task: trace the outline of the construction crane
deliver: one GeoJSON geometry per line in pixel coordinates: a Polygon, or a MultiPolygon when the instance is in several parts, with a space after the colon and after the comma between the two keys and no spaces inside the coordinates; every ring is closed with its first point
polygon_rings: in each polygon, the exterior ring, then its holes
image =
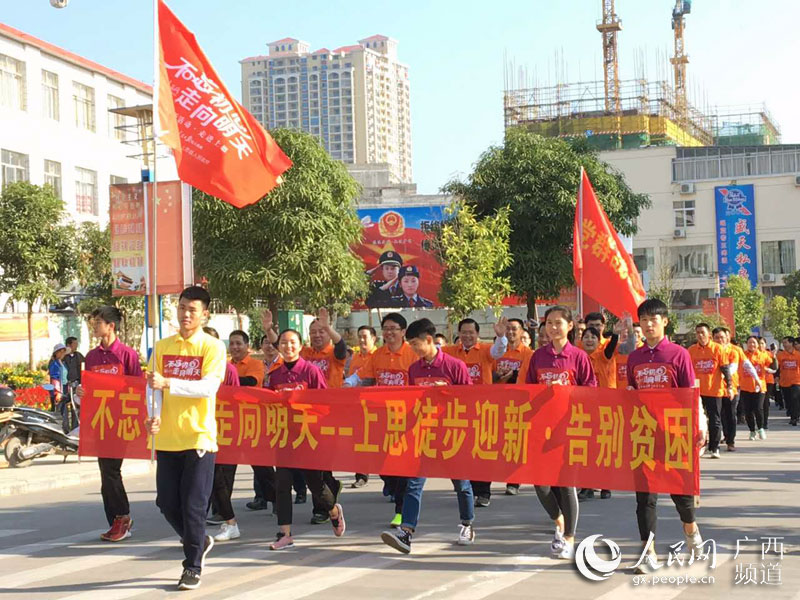
{"type": "Polygon", "coordinates": [[[676,110],[681,120],[685,123],[688,119],[688,107],[686,73],[689,60],[685,50],[684,38],[685,16],[691,12],[691,0],[676,0],[672,15],[672,27],[674,34],[674,55],[670,60],[674,70],[674,85],[676,101],[676,110]]]}
{"type": "Polygon", "coordinates": [[[602,22],[597,24],[597,30],[602,34],[604,71],[605,105],[606,112],[617,116],[617,142],[621,144],[621,106],[619,72],[617,40],[617,34],[622,28],[621,23],[615,11],[614,0],[602,0],[602,22]]]}

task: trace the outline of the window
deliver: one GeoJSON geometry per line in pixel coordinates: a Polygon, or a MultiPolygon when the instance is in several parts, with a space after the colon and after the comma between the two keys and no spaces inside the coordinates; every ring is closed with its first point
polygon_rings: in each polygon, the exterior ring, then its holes
{"type": "Polygon", "coordinates": [[[111,109],[118,109],[123,107],[124,103],[123,99],[116,97],[112,95],[108,95],[107,99],[108,109],[108,124],[109,136],[113,139],[124,141],[126,140],[125,130],[120,128],[126,126],[126,120],[124,115],[111,112],[111,109]]]}
{"type": "Polygon", "coordinates": [[[713,272],[712,245],[692,245],[690,246],[680,246],[670,248],[671,258],[670,263],[674,269],[675,277],[681,278],[698,277],[708,276],[713,272]]]}
{"type": "Polygon", "coordinates": [[[3,187],[15,182],[24,181],[29,181],[29,160],[27,155],[3,149],[0,153],[0,157],[2,164],[2,183],[3,187]]]}
{"type": "Polygon", "coordinates": [[[6,107],[21,110],[26,110],[25,77],[25,63],[10,57],[4,55],[0,55],[0,104],[6,107]]]}
{"type": "Polygon", "coordinates": [[[92,131],[96,131],[95,116],[95,93],[93,88],[73,81],[73,97],[76,127],[92,131]]]}
{"type": "Polygon", "coordinates": [[[44,160],[44,183],[53,187],[56,195],[59,199],[62,199],[61,168],[61,164],[59,162],[48,160],[44,160]]]}
{"type": "Polygon", "coordinates": [[[59,119],[59,80],[57,74],[42,69],[42,95],[43,117],[58,121],[59,119]]]}
{"type": "Polygon", "coordinates": [[[97,188],[97,175],[96,171],[81,168],[77,167],[76,172],[75,188],[76,190],[76,209],[78,213],[83,214],[98,215],[97,188]]]}
{"type": "Polygon", "coordinates": [[[703,301],[714,297],[712,289],[686,289],[680,291],[675,294],[673,302],[673,308],[679,309],[698,308],[702,306],[703,301]]]}
{"type": "Polygon", "coordinates": [[[761,243],[762,257],[762,271],[766,274],[786,274],[794,272],[796,268],[795,251],[795,244],[794,240],[788,240],[784,241],[766,241],[761,243]]]}
{"type": "Polygon", "coordinates": [[[681,200],[679,201],[673,201],[673,207],[675,228],[683,228],[693,226],[695,225],[695,200],[681,200]]]}
{"type": "Polygon", "coordinates": [[[127,184],[128,182],[127,178],[119,176],[111,175],[110,178],[110,184],[112,185],[123,184],[127,184]]]}
{"type": "Polygon", "coordinates": [[[654,248],[634,248],[633,253],[633,259],[636,267],[643,279],[645,278],[645,273],[649,273],[651,277],[654,269],[654,248]]]}

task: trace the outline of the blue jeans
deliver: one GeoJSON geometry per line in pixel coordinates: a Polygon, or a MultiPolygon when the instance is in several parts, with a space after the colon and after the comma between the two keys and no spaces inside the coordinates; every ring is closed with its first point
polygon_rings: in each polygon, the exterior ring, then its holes
{"type": "MultiPolygon", "coordinates": [[[[415,477],[417,478],[408,478],[403,502],[401,526],[412,530],[416,529],[420,515],[422,494],[426,478],[415,477]]],[[[474,497],[470,481],[453,479],[452,483],[457,494],[460,519],[462,524],[471,524],[474,518],[474,497]]]]}

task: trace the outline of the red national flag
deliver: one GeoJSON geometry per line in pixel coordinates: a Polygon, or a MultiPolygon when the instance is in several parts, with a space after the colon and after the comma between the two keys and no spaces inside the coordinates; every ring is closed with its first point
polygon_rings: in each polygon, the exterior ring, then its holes
{"type": "Polygon", "coordinates": [[[252,115],[233,98],[200,48],[195,37],[163,2],[158,0],[158,15],[160,43],[159,119],[161,127],[160,139],[173,149],[180,179],[205,192],[240,208],[256,202],[280,183],[280,177],[293,163],[252,115]]]}
{"type": "Polygon", "coordinates": [[[573,270],[576,284],[583,287],[583,293],[591,297],[615,315],[620,316],[625,312],[635,316],[638,306],[645,298],[645,292],[642,286],[640,276],[630,255],[626,250],[596,196],[586,173],[582,171],[581,189],[578,194],[574,224],[573,270]],[[582,235],[580,224],[580,211],[581,197],[583,206],[582,213],[583,222],[582,235]]]}

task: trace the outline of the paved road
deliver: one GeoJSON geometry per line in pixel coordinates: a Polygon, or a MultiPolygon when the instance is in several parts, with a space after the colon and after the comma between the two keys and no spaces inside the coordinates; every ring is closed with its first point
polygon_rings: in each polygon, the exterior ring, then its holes
{"type": "MultiPolygon", "coordinates": [[[[665,568],[658,575],[714,576],[714,584],[634,584],[634,577],[622,567],[607,580],[596,584],[583,578],[572,565],[547,558],[552,528],[529,485],[516,497],[504,496],[498,484],[490,508],[478,509],[475,546],[463,548],[454,544],[458,522],[456,499],[448,481],[429,481],[424,498],[422,520],[410,557],[399,554],[380,543],[379,534],[391,516],[391,506],[382,496],[379,478],[360,490],[347,490],[342,498],[348,520],[347,537],[333,538],[329,525],[310,526],[310,503],[295,512],[296,549],[279,553],[266,550],[277,529],[272,514],[245,511],[244,504],[250,497],[250,471],[243,467],[237,478],[234,503],[244,537],[236,541],[218,544],[209,556],[201,588],[191,593],[193,597],[297,599],[322,595],[327,600],[381,599],[432,600],[528,599],[541,597],[574,599],[642,597],[668,599],[753,597],[800,599],[800,501],[800,430],[777,418],[766,442],[739,442],[740,451],[717,460],[703,460],[702,503],[699,513],[702,533],[717,542],[717,568],[710,572],[703,563],[689,569],[665,568]],[[760,564],[777,563],[775,555],[762,561],[760,543],[747,544],[738,558],[733,557],[737,539],[785,536],[784,558],[779,566],[782,585],[734,584],[737,566],[745,574],[752,563],[758,582],[767,574],[760,564]]],[[[181,547],[154,505],[154,478],[149,474],[127,480],[135,519],[134,537],[115,546],[97,540],[104,524],[98,483],[0,498],[0,598],[82,599],[161,598],[173,594],[180,571],[181,547]]],[[[624,568],[638,558],[633,495],[619,492],[611,499],[582,502],[578,538],[601,533],[622,547],[624,568]]],[[[679,521],[668,497],[661,502],[659,528],[661,558],[666,559],[665,547],[682,539],[679,521]]]]}

